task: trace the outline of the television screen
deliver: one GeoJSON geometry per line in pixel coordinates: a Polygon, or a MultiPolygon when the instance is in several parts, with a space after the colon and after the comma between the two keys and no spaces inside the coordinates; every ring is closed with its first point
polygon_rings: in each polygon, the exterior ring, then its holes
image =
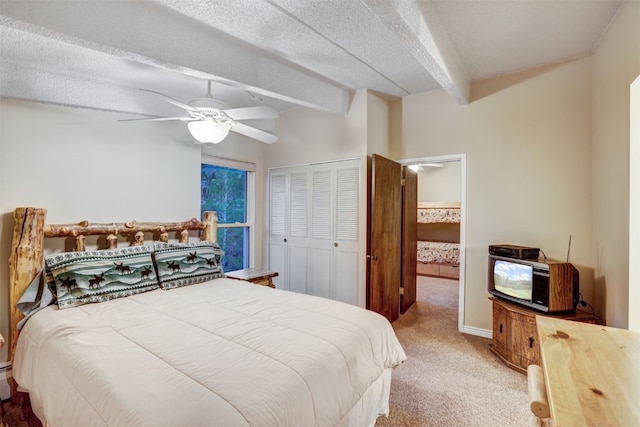
{"type": "Polygon", "coordinates": [[[494,275],[494,282],[495,290],[509,296],[529,301],[531,301],[532,295],[532,279],[533,267],[529,265],[525,265],[517,263],[500,260],[496,260],[493,271],[494,275]]]}

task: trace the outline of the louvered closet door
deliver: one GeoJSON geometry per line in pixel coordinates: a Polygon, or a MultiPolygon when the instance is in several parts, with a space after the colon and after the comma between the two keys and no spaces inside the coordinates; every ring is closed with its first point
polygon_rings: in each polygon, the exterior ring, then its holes
{"type": "Polygon", "coordinates": [[[309,254],[308,239],[309,184],[308,182],[309,172],[302,167],[297,167],[270,171],[270,240],[269,269],[278,272],[278,276],[274,279],[274,283],[278,288],[297,292],[306,293],[308,286],[308,262],[309,254]]]}
{"type": "Polygon", "coordinates": [[[288,260],[287,271],[289,283],[289,290],[302,293],[308,293],[309,246],[308,225],[308,196],[308,179],[309,173],[305,170],[293,170],[289,176],[290,181],[289,192],[289,211],[290,215],[288,239],[288,260]]]}
{"type": "Polygon", "coordinates": [[[349,160],[279,169],[270,171],[270,241],[269,268],[280,273],[274,282],[279,288],[330,298],[357,305],[359,290],[363,285],[360,272],[364,262],[364,254],[359,235],[359,210],[360,160],[349,160]]]}
{"type": "Polygon", "coordinates": [[[356,305],[358,304],[358,291],[360,282],[364,280],[359,275],[359,259],[364,260],[364,255],[361,251],[361,246],[359,236],[359,202],[360,198],[359,189],[359,178],[360,174],[359,161],[352,165],[347,165],[336,170],[336,203],[335,210],[336,214],[335,229],[335,268],[334,273],[335,299],[356,305]]]}
{"type": "Polygon", "coordinates": [[[358,236],[359,170],[359,160],[336,162],[314,166],[312,173],[312,233],[310,241],[311,250],[310,267],[310,289],[309,293],[353,304],[358,304],[359,264],[360,249],[358,236]]]}
{"type": "Polygon", "coordinates": [[[332,286],[333,254],[334,250],[333,243],[333,203],[334,196],[333,171],[330,165],[320,165],[320,167],[314,167],[311,173],[312,177],[311,233],[310,248],[311,252],[310,275],[310,285],[309,294],[329,298],[333,298],[332,286]]]}
{"type": "Polygon", "coordinates": [[[269,245],[269,269],[279,273],[278,277],[273,278],[273,282],[276,287],[282,289],[289,289],[288,276],[286,272],[287,260],[287,235],[286,231],[287,227],[287,197],[288,175],[285,171],[279,171],[275,172],[271,171],[269,181],[270,203],[269,209],[270,215],[269,228],[270,232],[269,245]]]}

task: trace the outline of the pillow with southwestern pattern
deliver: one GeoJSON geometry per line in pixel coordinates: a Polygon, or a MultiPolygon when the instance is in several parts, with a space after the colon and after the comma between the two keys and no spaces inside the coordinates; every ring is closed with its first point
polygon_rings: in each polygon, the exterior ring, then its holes
{"type": "Polygon", "coordinates": [[[66,308],[91,303],[96,303],[150,291],[159,287],[156,275],[154,271],[150,245],[94,251],[70,252],[50,255],[45,258],[46,267],[50,270],[55,282],[57,300],[59,308],[66,308]]]}
{"type": "Polygon", "coordinates": [[[200,283],[224,276],[221,260],[223,253],[218,244],[213,242],[201,241],[202,242],[178,243],[165,243],[155,242],[154,247],[154,259],[161,289],[170,289],[200,283]]]}

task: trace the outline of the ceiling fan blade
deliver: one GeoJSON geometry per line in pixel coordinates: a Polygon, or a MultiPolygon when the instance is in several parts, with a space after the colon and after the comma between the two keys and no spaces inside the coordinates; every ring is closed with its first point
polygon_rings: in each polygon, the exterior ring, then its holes
{"type": "Polygon", "coordinates": [[[117,120],[121,122],[134,121],[171,121],[175,120],[182,121],[190,121],[199,120],[198,118],[192,117],[162,117],[158,118],[145,118],[127,119],[123,119],[117,120]]]}
{"type": "Polygon", "coordinates": [[[269,133],[246,125],[241,123],[236,122],[232,125],[231,130],[235,132],[249,137],[260,141],[268,144],[272,144],[278,140],[278,137],[274,135],[269,133]]]}
{"type": "Polygon", "coordinates": [[[224,113],[234,120],[264,119],[274,119],[279,118],[279,113],[274,109],[270,107],[264,106],[257,106],[253,107],[247,107],[223,110],[224,113]]]}
{"type": "Polygon", "coordinates": [[[183,109],[190,112],[198,112],[198,110],[194,108],[187,104],[173,98],[160,92],[155,91],[147,89],[142,89],[142,88],[138,90],[149,92],[162,96],[166,101],[183,109]]]}

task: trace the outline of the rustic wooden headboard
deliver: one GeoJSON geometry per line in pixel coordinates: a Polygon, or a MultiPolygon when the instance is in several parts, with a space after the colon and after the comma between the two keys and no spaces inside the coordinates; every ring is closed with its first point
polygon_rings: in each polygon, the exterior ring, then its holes
{"type": "Polygon", "coordinates": [[[165,242],[169,240],[169,232],[178,232],[178,242],[188,242],[190,231],[202,231],[201,240],[217,242],[218,217],[216,212],[204,212],[204,221],[200,221],[195,218],[182,222],[163,223],[158,222],[94,223],[83,221],[77,224],[45,224],[47,210],[43,208],[29,207],[17,207],[14,212],[15,223],[9,265],[9,287],[11,323],[10,335],[11,351],[11,360],[13,360],[18,335],[17,324],[24,316],[17,308],[17,304],[24,292],[43,267],[44,247],[44,238],[74,238],[74,251],[85,251],[85,236],[106,236],[106,248],[117,248],[119,235],[129,239],[129,245],[144,245],[144,233],[155,233],[154,239],[165,242]]]}

